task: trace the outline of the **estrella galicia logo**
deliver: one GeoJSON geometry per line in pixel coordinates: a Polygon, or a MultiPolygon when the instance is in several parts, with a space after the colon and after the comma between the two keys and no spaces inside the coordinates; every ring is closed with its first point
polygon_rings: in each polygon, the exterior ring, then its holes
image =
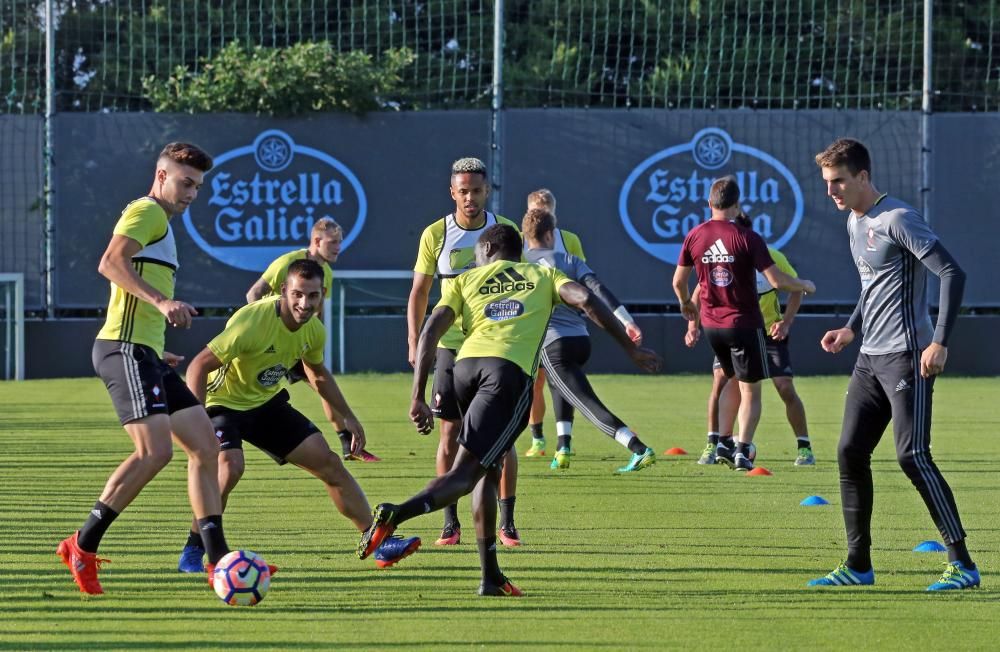
{"type": "Polygon", "coordinates": [[[518,317],[524,313],[525,307],[521,302],[514,299],[503,299],[487,304],[484,309],[484,315],[489,319],[493,321],[502,321],[518,317]]]}
{"type": "Polygon", "coordinates": [[[249,271],[263,271],[271,261],[293,249],[308,246],[313,223],[326,216],[335,220],[345,229],[342,250],[346,250],[359,234],[365,222],[367,203],[363,188],[353,172],[334,157],[317,149],[296,143],[289,135],[279,130],[268,130],[259,134],[252,144],[236,148],[215,157],[215,166],[206,176],[206,185],[211,194],[206,202],[198,202],[184,213],[183,219],[187,232],[202,250],[212,257],[230,266],[249,271]]]}
{"type": "Polygon", "coordinates": [[[265,369],[258,374],[257,379],[260,385],[264,387],[269,387],[273,386],[286,376],[288,370],[284,365],[280,363],[272,367],[265,369]]]}
{"type": "Polygon", "coordinates": [[[802,219],[804,207],[802,191],[796,179],[783,163],[760,149],[736,142],[722,129],[712,127],[698,131],[689,142],[671,146],[652,155],[635,167],[623,185],[619,198],[619,214],[626,232],[647,253],[669,264],[676,264],[684,238],[694,227],[711,218],[707,203],[712,180],[728,174],[734,175],[741,189],[741,206],[753,222],[754,228],[770,246],[779,249],[793,237],[802,219]]]}

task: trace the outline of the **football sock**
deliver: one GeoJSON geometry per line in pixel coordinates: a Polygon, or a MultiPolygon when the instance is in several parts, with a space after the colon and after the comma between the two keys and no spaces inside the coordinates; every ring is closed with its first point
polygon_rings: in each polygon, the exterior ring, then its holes
{"type": "Polygon", "coordinates": [[[186,547],[191,546],[200,548],[204,549],[204,544],[201,537],[200,533],[192,531],[189,531],[187,541],[185,545],[186,547]]]}
{"type": "Polygon", "coordinates": [[[345,457],[351,453],[352,433],[347,430],[342,430],[337,432],[337,434],[340,440],[342,448],[342,453],[345,457]]]}
{"type": "Polygon", "coordinates": [[[717,432],[708,432],[708,443],[714,445],[718,445],[720,438],[720,434],[717,432]]]}
{"type": "Polygon", "coordinates": [[[869,550],[849,550],[846,562],[846,565],[852,570],[860,572],[868,572],[872,567],[871,559],[869,550]]]}
{"type": "Polygon", "coordinates": [[[87,552],[96,552],[103,536],[106,531],[119,514],[101,501],[97,501],[87,520],[79,532],[78,539],[78,544],[81,549],[87,552]]]}
{"type": "Polygon", "coordinates": [[[949,562],[959,561],[967,568],[971,570],[976,568],[967,549],[964,538],[960,541],[947,545],[949,562]]]}
{"type": "Polygon", "coordinates": [[[536,424],[529,424],[531,435],[533,439],[544,439],[543,428],[544,423],[538,423],[536,424]]]}
{"type": "Polygon", "coordinates": [[[500,511],[500,528],[514,528],[514,510],[516,497],[512,496],[507,498],[502,498],[498,500],[500,511]]]}
{"type": "Polygon", "coordinates": [[[741,454],[748,458],[750,454],[750,443],[739,442],[737,443],[736,452],[739,454],[741,454]]]}
{"type": "Polygon", "coordinates": [[[632,453],[637,454],[641,454],[645,452],[648,447],[638,436],[633,434],[632,438],[627,442],[627,447],[632,453]]]}
{"type": "Polygon", "coordinates": [[[222,526],[222,514],[208,516],[197,521],[209,564],[214,564],[226,554],[230,551],[225,538],[222,526]]]}
{"type": "Polygon", "coordinates": [[[564,449],[562,448],[570,449],[571,447],[572,435],[560,435],[557,439],[557,449],[564,449]]]}
{"type": "Polygon", "coordinates": [[[459,526],[459,521],[457,509],[457,503],[455,503],[444,507],[444,523],[446,528],[448,525],[459,526]]]}
{"type": "Polygon", "coordinates": [[[482,576],[483,580],[498,585],[503,582],[503,576],[498,564],[496,550],[496,537],[492,536],[484,539],[477,538],[477,544],[481,562],[482,576]]]}
{"type": "Polygon", "coordinates": [[[724,436],[720,435],[718,444],[724,446],[729,449],[733,449],[735,446],[735,441],[732,435],[726,435],[724,436]]]}
{"type": "Polygon", "coordinates": [[[808,436],[796,436],[797,442],[797,448],[804,448],[811,449],[811,442],[808,436]]]}
{"type": "Polygon", "coordinates": [[[557,436],[572,436],[573,423],[572,421],[556,421],[556,432],[557,436]]]}

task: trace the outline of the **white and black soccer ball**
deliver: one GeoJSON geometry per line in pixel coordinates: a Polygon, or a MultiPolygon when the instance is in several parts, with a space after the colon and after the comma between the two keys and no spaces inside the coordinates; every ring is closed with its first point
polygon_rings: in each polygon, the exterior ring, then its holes
{"type": "Polygon", "coordinates": [[[253,606],[263,600],[268,591],[270,583],[270,571],[265,561],[258,555],[250,551],[238,550],[229,553],[220,559],[215,567],[213,577],[213,588],[222,601],[232,606],[253,606]]]}

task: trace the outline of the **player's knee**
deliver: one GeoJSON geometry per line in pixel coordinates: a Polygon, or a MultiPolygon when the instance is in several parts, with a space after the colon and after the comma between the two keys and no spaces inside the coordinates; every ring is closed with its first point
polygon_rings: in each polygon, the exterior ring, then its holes
{"type": "Polygon", "coordinates": [[[350,475],[343,463],[338,455],[330,451],[317,470],[317,474],[320,479],[329,486],[340,487],[344,485],[346,480],[350,475]]]}
{"type": "Polygon", "coordinates": [[[795,390],[794,384],[790,378],[774,378],[774,386],[781,399],[786,403],[793,403],[799,399],[795,390]]]}
{"type": "Polygon", "coordinates": [[[920,463],[927,465],[933,464],[929,451],[922,453],[915,451],[903,451],[897,453],[897,462],[906,475],[911,478],[921,476],[920,463]]]}
{"type": "Polygon", "coordinates": [[[172,458],[173,450],[168,441],[168,445],[151,446],[138,453],[140,459],[143,464],[149,468],[157,472],[167,466],[172,458]]]}
{"type": "Polygon", "coordinates": [[[220,483],[223,487],[224,491],[228,492],[238,483],[245,471],[245,460],[240,456],[224,455],[219,458],[219,471],[220,483]]]}
{"type": "Polygon", "coordinates": [[[838,461],[841,467],[859,464],[865,464],[870,463],[871,453],[863,446],[848,442],[841,441],[838,445],[838,461]]]}

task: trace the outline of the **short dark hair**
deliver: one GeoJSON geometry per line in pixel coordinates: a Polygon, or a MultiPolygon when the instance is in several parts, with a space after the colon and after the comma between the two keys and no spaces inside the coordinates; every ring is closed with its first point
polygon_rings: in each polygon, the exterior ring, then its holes
{"type": "Polygon", "coordinates": [[[213,158],[203,150],[197,146],[189,143],[179,142],[171,142],[166,145],[158,156],[158,160],[166,158],[180,164],[192,167],[203,172],[208,172],[213,166],[213,158]]]}
{"type": "Polygon", "coordinates": [[[831,143],[827,148],[815,156],[815,161],[820,168],[832,168],[844,165],[852,176],[857,176],[862,170],[871,175],[871,158],[867,147],[859,140],[852,138],[840,138],[831,143]]]}
{"type": "Polygon", "coordinates": [[[752,221],[749,217],[745,212],[741,211],[734,220],[735,223],[745,228],[752,229],[753,225],[752,221]]]}
{"type": "Polygon", "coordinates": [[[454,176],[460,174],[480,174],[485,180],[487,177],[487,169],[485,164],[480,159],[472,157],[466,157],[454,161],[451,168],[451,175],[454,176]]]}
{"type": "Polygon", "coordinates": [[[318,278],[322,281],[324,278],[324,272],[321,266],[315,261],[308,259],[300,259],[293,262],[288,266],[286,274],[286,279],[294,275],[307,280],[318,278]]]}
{"type": "Polygon", "coordinates": [[[730,175],[715,180],[711,186],[708,200],[710,207],[719,210],[727,209],[737,205],[740,199],[740,191],[735,177],[730,175]]]}
{"type": "Polygon", "coordinates": [[[546,234],[552,232],[555,228],[556,221],[554,215],[547,210],[538,208],[534,208],[527,211],[522,220],[522,232],[524,236],[534,240],[538,240],[546,234]]]}
{"type": "Polygon", "coordinates": [[[481,244],[490,243],[499,250],[502,258],[508,259],[520,257],[523,246],[521,238],[517,230],[512,226],[508,224],[494,224],[484,230],[478,241],[481,244]]]}

